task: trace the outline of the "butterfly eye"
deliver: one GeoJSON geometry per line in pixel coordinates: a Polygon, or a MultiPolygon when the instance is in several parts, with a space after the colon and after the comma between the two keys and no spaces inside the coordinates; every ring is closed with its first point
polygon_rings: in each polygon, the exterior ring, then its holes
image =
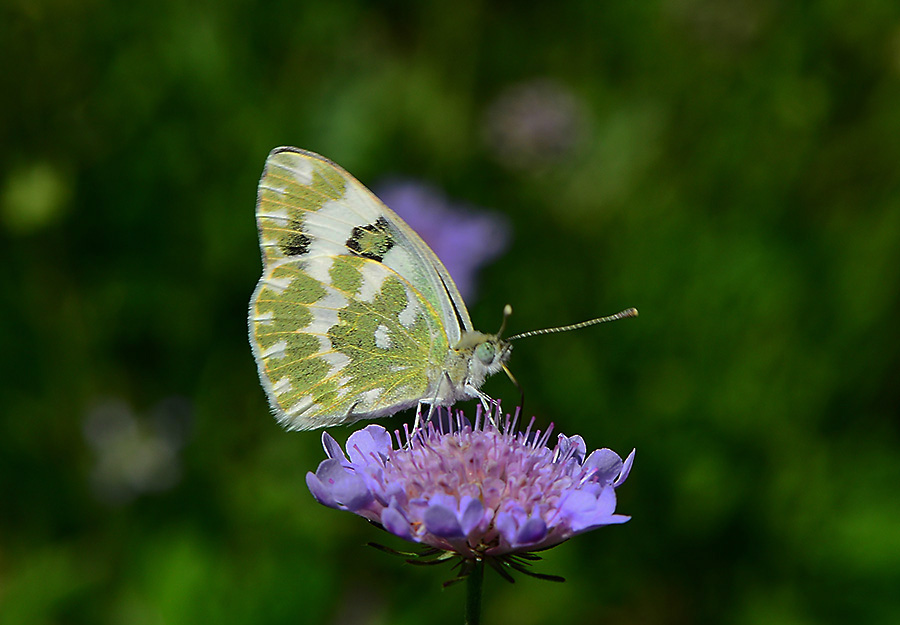
{"type": "Polygon", "coordinates": [[[493,344],[485,342],[477,346],[475,350],[475,354],[480,361],[485,364],[489,364],[494,360],[495,352],[495,347],[493,344]]]}

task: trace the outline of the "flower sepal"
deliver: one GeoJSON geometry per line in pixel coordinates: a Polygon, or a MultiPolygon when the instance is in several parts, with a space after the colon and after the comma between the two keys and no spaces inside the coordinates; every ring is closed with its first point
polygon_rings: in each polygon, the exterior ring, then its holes
{"type": "Polygon", "coordinates": [[[540,580],[556,582],[564,582],[566,578],[555,575],[541,573],[528,569],[536,562],[543,559],[534,552],[522,552],[493,557],[477,558],[464,558],[455,552],[442,550],[432,547],[426,547],[418,551],[400,551],[375,542],[368,542],[368,546],[388,554],[405,558],[406,563],[416,566],[427,566],[438,565],[453,562],[452,569],[458,569],[458,574],[441,585],[446,588],[465,580],[470,575],[474,573],[480,563],[484,563],[496,571],[502,578],[511,583],[516,583],[512,572],[518,572],[540,580]]]}

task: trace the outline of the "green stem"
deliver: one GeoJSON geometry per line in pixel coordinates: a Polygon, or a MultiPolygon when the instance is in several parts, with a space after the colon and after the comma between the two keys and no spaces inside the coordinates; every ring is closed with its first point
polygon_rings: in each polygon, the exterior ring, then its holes
{"type": "Polygon", "coordinates": [[[483,588],[484,568],[484,564],[483,560],[477,560],[471,573],[466,577],[466,608],[465,625],[478,625],[481,621],[481,608],[483,588]]]}

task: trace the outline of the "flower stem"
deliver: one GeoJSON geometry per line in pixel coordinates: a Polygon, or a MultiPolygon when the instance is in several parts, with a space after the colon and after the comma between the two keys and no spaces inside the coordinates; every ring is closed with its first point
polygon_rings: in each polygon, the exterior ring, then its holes
{"type": "Polygon", "coordinates": [[[484,569],[484,560],[477,560],[471,573],[466,577],[466,610],[465,625],[478,625],[481,621],[481,608],[483,587],[484,569]]]}

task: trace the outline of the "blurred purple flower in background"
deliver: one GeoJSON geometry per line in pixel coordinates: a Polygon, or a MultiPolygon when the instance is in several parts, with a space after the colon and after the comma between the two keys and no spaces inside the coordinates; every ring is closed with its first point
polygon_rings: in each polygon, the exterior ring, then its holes
{"type": "Polygon", "coordinates": [[[446,267],[464,300],[470,301],[475,294],[479,268],[501,255],[507,248],[510,240],[510,229],[507,221],[502,215],[451,202],[441,191],[429,185],[414,181],[394,180],[378,186],[376,193],[381,200],[407,222],[432,249],[446,267]]]}
{"type": "Polygon", "coordinates": [[[511,168],[532,170],[539,169],[562,162],[572,157],[584,139],[588,128],[586,109],[583,103],[573,92],[563,85],[550,79],[536,79],[512,85],[498,95],[488,107],[484,115],[484,131],[486,144],[499,162],[511,168]]]}
{"type": "Polygon", "coordinates": [[[402,441],[398,431],[396,448],[389,433],[380,425],[369,425],[351,435],[346,444],[347,456],[329,434],[322,435],[327,457],[314,473],[307,473],[307,485],[317,501],[332,508],[350,511],[383,526],[387,531],[409,541],[424,544],[468,560],[485,560],[549,548],[578,534],[606,525],[623,523],[631,517],[615,514],[616,500],[615,489],[624,482],[632,466],[634,451],[624,461],[610,449],[599,449],[588,455],[582,437],[558,435],[555,447],[548,447],[552,425],[546,432],[532,431],[534,419],[524,432],[517,431],[515,418],[501,418],[499,407],[486,419],[479,405],[474,427],[464,418],[462,412],[441,411],[440,417],[402,441]]]}

